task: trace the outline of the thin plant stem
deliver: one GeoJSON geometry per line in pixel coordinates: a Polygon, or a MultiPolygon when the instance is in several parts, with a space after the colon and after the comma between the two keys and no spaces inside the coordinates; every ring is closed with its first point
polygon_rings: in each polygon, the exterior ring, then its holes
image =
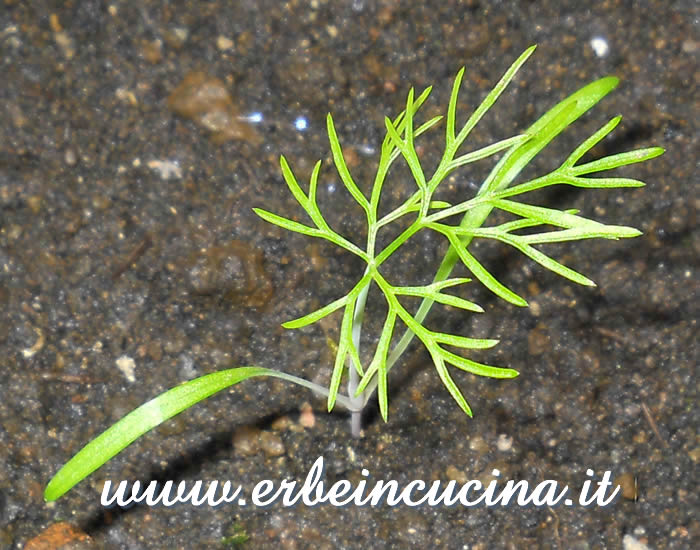
{"type": "MultiPolygon", "coordinates": [[[[351,433],[353,437],[360,437],[361,423],[362,410],[366,403],[364,392],[357,396],[355,395],[359,382],[359,374],[352,364],[350,356],[346,360],[349,373],[348,382],[348,399],[352,406],[351,413],[351,433]]],[[[367,284],[360,293],[356,302],[353,323],[352,337],[354,345],[359,355],[360,347],[360,339],[365,307],[370,285],[371,284],[367,284]]],[[[365,272],[369,272],[369,266],[365,272]]]]}

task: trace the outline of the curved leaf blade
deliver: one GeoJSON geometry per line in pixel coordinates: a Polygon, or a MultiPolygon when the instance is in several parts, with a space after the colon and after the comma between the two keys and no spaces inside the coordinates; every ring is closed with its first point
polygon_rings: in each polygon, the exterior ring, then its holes
{"type": "Polygon", "coordinates": [[[334,301],[327,305],[301,317],[293,320],[288,321],[282,324],[282,327],[289,329],[297,329],[314,323],[324,317],[336,311],[345,305],[349,298],[347,295],[334,301]]]}
{"type": "Polygon", "coordinates": [[[572,172],[577,175],[585,174],[602,171],[611,170],[623,166],[644,162],[664,154],[665,149],[658,147],[650,147],[607,156],[601,159],[589,162],[585,164],[574,166],[572,172]]]}
{"type": "Polygon", "coordinates": [[[450,241],[452,249],[456,251],[458,257],[463,263],[474,275],[478,279],[490,290],[495,294],[505,300],[515,305],[522,307],[527,307],[527,302],[521,297],[498,281],[466,248],[452,232],[446,235],[450,241]]]}
{"type": "Polygon", "coordinates": [[[434,365],[443,384],[459,406],[469,417],[473,416],[471,409],[463,395],[450,375],[443,359],[440,354],[441,350],[429,349],[430,353],[433,359],[434,365]]]}
{"type": "Polygon", "coordinates": [[[464,371],[480,376],[502,379],[508,379],[517,377],[519,373],[513,369],[490,366],[473,361],[442,349],[441,348],[440,352],[445,361],[464,371]]]}
{"type": "Polygon", "coordinates": [[[427,298],[439,303],[450,306],[478,313],[484,313],[483,308],[477,304],[456,296],[441,293],[437,291],[429,285],[425,287],[399,287],[395,288],[395,294],[400,295],[413,296],[427,298]]]}
{"type": "Polygon", "coordinates": [[[259,208],[253,208],[255,213],[264,220],[274,225],[281,227],[290,231],[299,233],[313,237],[322,237],[326,234],[319,230],[289,219],[259,208]]]}
{"type": "Polygon", "coordinates": [[[307,209],[309,200],[305,193],[303,192],[296,179],[285,157],[282,155],[280,158],[280,165],[283,177],[290,191],[300,205],[305,209],[307,209]]]}
{"type": "Polygon", "coordinates": [[[467,349],[488,349],[496,346],[499,342],[499,340],[493,339],[481,339],[464,337],[456,335],[444,333],[433,333],[433,337],[435,341],[441,343],[456,347],[467,349]]]}
{"type": "Polygon", "coordinates": [[[341,146],[335,130],[331,113],[327,114],[327,130],[333,158],[337,170],[345,186],[355,200],[369,216],[370,210],[370,205],[367,199],[357,186],[354,181],[348,169],[343,155],[341,146]]]}
{"type": "Polygon", "coordinates": [[[163,393],[129,413],[86,445],[63,466],[52,478],[45,489],[44,496],[46,501],[56,500],[89,475],[137,439],[163,422],[199,402],[226,388],[253,377],[262,376],[270,376],[290,379],[282,373],[261,367],[239,367],[205,375],[177,386],[163,393]]]}

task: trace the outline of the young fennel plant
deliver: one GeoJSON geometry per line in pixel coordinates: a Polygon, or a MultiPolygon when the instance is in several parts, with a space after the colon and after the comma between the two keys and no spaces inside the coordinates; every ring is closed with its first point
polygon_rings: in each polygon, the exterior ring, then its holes
{"type": "Polygon", "coordinates": [[[328,388],[290,374],[261,367],[238,367],[209,374],[174,387],[131,412],[81,449],[51,480],[45,489],[45,500],[57,499],[139,437],[166,420],[223,389],[252,377],[268,376],[287,380],[327,396],[328,411],[339,403],[351,412],[353,435],[359,435],[361,412],[376,390],[382,419],[388,419],[388,374],[415,336],[429,353],[441,381],[461,409],[471,417],[471,409],[449,373],[448,366],[491,378],[514,378],[518,371],[479,363],[445,348],[480,349],[495,347],[497,340],[473,338],[430,330],[422,324],[434,302],[473,312],[484,312],[479,305],[443,291],[471,281],[467,278],[449,278],[454,266],[460,261],[476,279],[500,298],[520,307],[528,303],[489,272],[468,249],[474,238],[498,240],[515,248],[542,266],[581,285],[595,285],[590,279],[548,256],[533,245],[597,238],[616,239],[641,235],[635,228],[601,223],[578,215],[578,211],[547,208],[516,200],[524,193],[554,185],[568,185],[585,188],[619,188],[644,186],[642,181],[616,177],[585,177],[595,173],[647,160],[662,154],[664,149],[653,147],[612,155],[579,165],[578,161],[617,126],[621,117],[615,117],[579,145],[559,167],[539,177],[510,186],[526,165],[553,139],[618,85],[618,79],[609,76],[588,84],[553,107],[523,133],[464,154],[457,153],[475,126],[493,105],[534,49],[533,45],[518,58],[458,131],[456,120],[457,99],[465,69],[455,77],[445,117],[437,116],[416,127],[414,117],[429,96],[431,87],[416,96],[413,89],[409,90],[405,109],[394,119],[385,118],[386,132],[369,198],[361,191],[348,170],[331,115],[326,120],[333,161],[343,184],[364,214],[368,229],[364,249],[332,229],[317,205],[316,196],[321,160],[315,164],[306,193],[299,185],[285,157],[280,158],[282,174],[290,192],[311,220],[306,224],[255,207],[255,212],[264,220],[291,231],[327,240],[359,258],[367,265],[363,274],[345,295],[321,308],[282,325],[288,329],[304,327],[343,309],[335,361],[328,388]],[[381,266],[419,231],[429,230],[445,236],[450,246],[431,283],[420,286],[393,285],[382,273],[381,266]],[[474,197],[455,204],[433,199],[436,190],[453,170],[504,151],[474,197]],[[372,359],[364,367],[360,357],[360,338],[368,291],[373,284],[381,291],[388,308],[372,359]],[[417,190],[392,212],[379,216],[379,204],[390,167],[400,156],[406,162],[417,190]],[[415,139],[445,119],[445,151],[431,176],[426,175],[414,145],[415,139]],[[413,221],[383,249],[377,248],[379,230],[407,216],[413,221]],[[517,219],[494,226],[483,226],[493,208],[508,212],[517,219]],[[406,295],[423,299],[415,314],[410,312],[401,301],[406,295]],[[407,328],[392,349],[397,319],[407,328]],[[346,371],[348,382],[346,395],[339,390],[346,371]],[[523,233],[519,230],[543,227],[543,231],[523,233]],[[460,223],[449,222],[461,214],[460,223]]]}

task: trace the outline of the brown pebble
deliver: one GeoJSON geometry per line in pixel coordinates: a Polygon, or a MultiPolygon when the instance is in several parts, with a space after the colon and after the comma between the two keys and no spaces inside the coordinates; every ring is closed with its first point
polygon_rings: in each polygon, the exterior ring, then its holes
{"type": "Polygon", "coordinates": [[[616,477],[614,482],[615,486],[619,486],[621,489],[621,493],[622,497],[628,500],[636,501],[638,496],[637,485],[637,480],[635,475],[629,472],[625,472],[616,477]]]}
{"type": "Polygon", "coordinates": [[[261,448],[266,455],[270,457],[282,456],[287,451],[280,436],[275,433],[267,431],[260,432],[259,440],[261,448]]]}
{"type": "Polygon", "coordinates": [[[270,423],[270,428],[274,431],[280,432],[289,430],[293,424],[291,420],[288,416],[284,415],[273,420],[271,424],[270,423]]]}
{"type": "Polygon", "coordinates": [[[688,454],[690,458],[693,462],[697,464],[700,460],[700,447],[695,447],[695,448],[688,452],[688,454]]]}
{"type": "Polygon", "coordinates": [[[63,31],[63,28],[57,15],[58,14],[52,13],[49,18],[49,23],[52,31],[55,32],[59,32],[63,31]]]}
{"type": "Polygon", "coordinates": [[[154,64],[160,63],[162,60],[162,42],[159,38],[151,41],[145,40],[141,41],[141,54],[149,63],[154,64]]]}
{"type": "Polygon", "coordinates": [[[234,42],[230,39],[224,36],[221,35],[217,37],[216,42],[217,48],[220,50],[226,50],[230,49],[234,46],[234,42]]]}
{"type": "Polygon", "coordinates": [[[54,39],[56,43],[60,48],[67,59],[71,59],[75,54],[75,48],[74,43],[71,37],[65,31],[61,31],[54,34],[54,39]]]}
{"type": "Polygon", "coordinates": [[[453,480],[462,485],[466,484],[468,480],[466,474],[462,471],[457,468],[453,465],[449,465],[446,470],[446,475],[449,480],[453,480]]]}
{"type": "Polygon", "coordinates": [[[251,426],[247,426],[235,431],[233,438],[233,445],[235,453],[244,456],[251,456],[257,454],[260,449],[260,430],[251,426]]]}
{"type": "Polygon", "coordinates": [[[173,27],[169,29],[164,29],[163,34],[163,38],[168,45],[169,46],[175,49],[181,49],[189,38],[189,30],[184,27],[173,27]]]}
{"type": "Polygon", "coordinates": [[[531,355],[541,355],[550,349],[550,339],[546,327],[541,323],[528,333],[528,350],[531,355]]]}
{"type": "Polygon", "coordinates": [[[148,352],[149,357],[155,361],[160,361],[163,355],[163,351],[160,342],[154,340],[149,342],[147,349],[147,354],[148,352]]]}
{"type": "Polygon", "coordinates": [[[74,550],[96,548],[91,538],[78,528],[66,522],[59,522],[51,525],[41,533],[27,542],[23,550],[74,550]]]}
{"type": "Polygon", "coordinates": [[[301,410],[299,420],[300,425],[306,428],[313,428],[315,425],[315,417],[313,411],[313,409],[310,404],[307,402],[301,406],[301,410]]]}
{"type": "Polygon", "coordinates": [[[239,113],[233,103],[226,87],[222,81],[203,72],[194,71],[187,74],[183,80],[171,94],[168,99],[168,105],[171,110],[182,117],[190,119],[200,126],[211,132],[212,141],[218,144],[233,139],[247,141],[254,144],[258,144],[262,141],[259,135],[250,124],[240,117],[239,113]]]}
{"type": "Polygon", "coordinates": [[[33,214],[37,214],[41,211],[42,201],[42,196],[34,195],[27,198],[27,203],[29,207],[33,214]]]}
{"type": "Polygon", "coordinates": [[[221,295],[224,299],[233,301],[237,305],[253,308],[265,307],[274,293],[272,283],[264,268],[262,253],[244,242],[235,240],[221,246],[215,246],[200,250],[188,260],[186,276],[194,293],[205,296],[214,295],[221,295]]]}
{"type": "Polygon", "coordinates": [[[489,445],[482,436],[477,435],[469,438],[469,449],[474,451],[480,454],[485,454],[489,449],[489,445]]]}

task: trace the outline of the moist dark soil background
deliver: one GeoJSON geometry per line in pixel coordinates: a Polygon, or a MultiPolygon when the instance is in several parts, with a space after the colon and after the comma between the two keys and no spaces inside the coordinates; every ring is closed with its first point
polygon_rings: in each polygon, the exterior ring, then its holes
{"type": "MultiPolygon", "coordinates": [[[[697,548],[700,533],[697,490],[700,453],[697,400],[698,226],[698,5],[691,0],[644,2],[328,1],[26,2],[3,0],[0,14],[0,548],[224,549],[223,537],[246,534],[245,549],[347,548],[542,549],[697,548]],[[544,151],[522,177],[534,176],[558,165],[574,147],[613,116],[625,115],[617,130],[591,153],[593,157],[654,145],[667,149],[663,157],[616,172],[648,182],[647,188],[620,190],[553,189],[530,200],[643,230],[636,240],[578,242],[550,248],[555,257],[599,283],[595,289],[577,286],[544,270],[504,244],[478,243],[473,251],[503,282],[530,301],[530,309],[512,307],[472,283],[458,291],[486,308],[480,316],[434,307],[428,325],[460,334],[501,339],[499,346],[473,357],[521,371],[516,380],[499,381],[453,372],[476,414],[469,420],[447,395],[424,349],[415,344],[391,375],[389,422],[368,410],[363,437],[351,440],[347,414],[326,414],[324,399],[280,381],[252,380],[209,399],[150,433],[55,503],[44,503],[42,492],[51,475],[88,441],[135,407],[179,382],[234,365],[262,365],[328,383],[339,318],[298,331],[286,331],[279,324],[338,298],[362,273],[360,262],[330,245],[267,225],[251,211],[254,206],[304,219],[279,174],[278,156],[285,154],[303,183],[316,160],[323,159],[318,202],[332,224],[355,242],[364,242],[361,212],[353,208],[330,161],[324,117],[332,111],[352,174],[368,189],[384,132],[383,116],[399,113],[409,87],[435,86],[422,119],[444,112],[456,71],[467,66],[458,108],[462,122],[523,49],[536,42],[538,49],[472,135],[465,151],[521,132],[552,105],[592,80],[611,74],[621,78],[620,86],[544,151]],[[598,478],[609,469],[625,493],[608,507],[422,507],[242,506],[103,509],[98,501],[104,480],[231,480],[248,492],[261,480],[303,479],[318,456],[325,459],[327,481],[360,480],[366,467],[371,479],[489,481],[495,468],[503,479],[556,480],[578,490],[592,468],[598,478]],[[26,543],[60,521],[79,529],[62,542],[26,543]]],[[[426,235],[389,272],[410,282],[428,282],[446,246],[436,235],[426,235]]],[[[446,184],[447,201],[473,193],[493,164],[470,165],[446,184]]],[[[444,145],[442,125],[418,142],[426,166],[435,162],[444,145]]],[[[398,167],[386,188],[395,199],[413,191],[406,170],[398,167]]],[[[366,334],[380,327],[381,297],[375,297],[366,334]]]]}

